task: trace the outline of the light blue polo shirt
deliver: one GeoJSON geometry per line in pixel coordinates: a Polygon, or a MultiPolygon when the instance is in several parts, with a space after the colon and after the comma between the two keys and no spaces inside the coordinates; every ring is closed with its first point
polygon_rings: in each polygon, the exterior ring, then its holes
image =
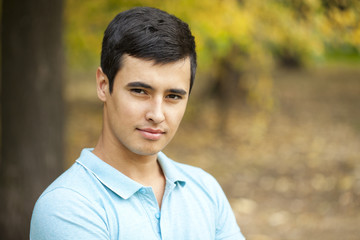
{"type": "Polygon", "coordinates": [[[175,162],[168,158],[162,153],[158,153],[158,159],[166,178],[166,185],[161,208],[160,210],[154,194],[151,187],[144,186],[134,181],[100,159],[92,153],[92,149],[84,149],[79,158],[73,165],[47,188],[37,201],[32,215],[30,235],[30,240],[145,240],[165,239],[170,240],[204,240],[225,239],[244,240],[228,201],[217,181],[209,174],[198,168],[175,162]]]}

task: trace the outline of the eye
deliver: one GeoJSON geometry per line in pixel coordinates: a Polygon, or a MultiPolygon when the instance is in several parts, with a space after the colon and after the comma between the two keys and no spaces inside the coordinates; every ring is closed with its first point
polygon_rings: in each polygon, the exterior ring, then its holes
{"type": "Polygon", "coordinates": [[[146,93],[143,89],[139,89],[135,88],[136,89],[130,89],[131,92],[137,94],[146,94],[146,93]]]}
{"type": "Polygon", "coordinates": [[[174,100],[178,100],[182,99],[182,96],[175,94],[170,94],[166,97],[171,99],[174,100]]]}

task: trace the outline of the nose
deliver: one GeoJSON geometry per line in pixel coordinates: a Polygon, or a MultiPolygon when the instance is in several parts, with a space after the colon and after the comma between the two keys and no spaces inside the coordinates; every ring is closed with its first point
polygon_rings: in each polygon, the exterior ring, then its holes
{"type": "Polygon", "coordinates": [[[162,99],[153,99],[149,105],[149,108],[146,114],[146,119],[149,121],[153,122],[154,124],[158,124],[164,121],[165,119],[165,117],[163,107],[163,103],[162,99]]]}

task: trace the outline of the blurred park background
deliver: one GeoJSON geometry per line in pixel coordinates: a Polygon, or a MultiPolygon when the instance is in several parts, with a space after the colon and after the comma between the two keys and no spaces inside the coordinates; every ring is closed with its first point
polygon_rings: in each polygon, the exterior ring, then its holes
{"type": "MultiPolygon", "coordinates": [[[[173,141],[163,152],[177,161],[201,167],[217,178],[229,199],[243,233],[248,240],[298,240],[303,239],[352,240],[359,239],[360,231],[360,0],[215,0],[199,1],[185,0],[143,1],[89,0],[85,1],[67,0],[63,2],[62,29],[64,67],[62,73],[62,108],[65,114],[56,117],[63,119],[63,153],[61,165],[56,168],[58,172],[68,168],[78,157],[82,148],[94,146],[101,130],[102,105],[96,96],[95,81],[95,71],[99,64],[102,36],[107,25],[117,13],[134,6],[151,6],[160,8],[177,16],[189,24],[196,39],[199,65],[194,87],[183,123],[173,141]]],[[[2,104],[6,89],[2,82],[2,104]]],[[[37,169],[42,169],[42,161],[37,160],[37,169]]],[[[2,116],[2,132],[7,127],[2,116]]],[[[15,174],[4,174],[2,161],[1,175],[11,176],[15,174]]],[[[38,171],[33,174],[38,177],[44,171],[38,171]]],[[[2,153],[6,138],[2,137],[2,153]]],[[[54,134],[49,129],[46,136],[54,134]]],[[[48,182],[37,185],[45,187],[48,182]]],[[[2,63],[6,61],[3,53],[2,63]]],[[[2,74],[3,83],[6,76],[2,74]]],[[[2,189],[5,181],[3,176],[2,189]]]]}

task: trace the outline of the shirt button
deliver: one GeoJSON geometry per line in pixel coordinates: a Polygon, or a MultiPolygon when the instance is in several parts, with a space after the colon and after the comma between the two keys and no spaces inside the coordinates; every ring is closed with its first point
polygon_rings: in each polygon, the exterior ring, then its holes
{"type": "Polygon", "coordinates": [[[160,217],[160,212],[159,212],[155,214],[155,216],[158,220],[160,217]]]}
{"type": "Polygon", "coordinates": [[[143,188],[141,188],[140,191],[141,194],[145,194],[146,192],[147,191],[143,188]]]}

